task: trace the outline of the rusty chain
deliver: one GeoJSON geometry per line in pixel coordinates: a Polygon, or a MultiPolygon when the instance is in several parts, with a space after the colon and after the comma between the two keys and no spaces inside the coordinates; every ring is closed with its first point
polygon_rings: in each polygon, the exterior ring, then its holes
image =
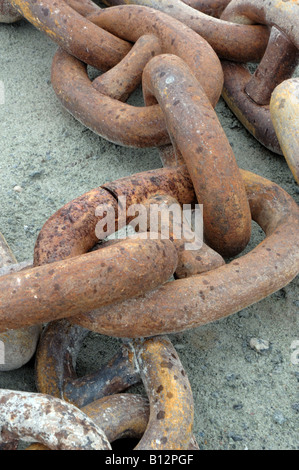
{"type": "Polygon", "coordinates": [[[14,22],[24,17],[59,45],[52,64],[52,86],[59,100],[72,115],[100,136],[119,145],[143,147],[158,147],[164,168],[137,174],[103,185],[70,202],[53,214],[40,231],[35,246],[33,263],[18,266],[4,239],[0,238],[1,272],[0,339],[11,356],[5,370],[21,367],[36,352],[36,382],[38,393],[31,393],[0,390],[0,449],[15,449],[20,438],[35,442],[28,450],[52,449],[67,450],[110,450],[112,442],[125,436],[139,439],[135,450],[198,450],[193,433],[193,400],[191,387],[181,362],[167,334],[184,331],[223,318],[259,301],[287,285],[299,272],[299,208],[289,195],[277,185],[257,175],[239,169],[232,150],[214,110],[221,94],[241,122],[267,148],[284,155],[295,178],[299,183],[298,138],[298,79],[291,78],[298,61],[298,3],[294,2],[235,0],[105,0],[105,10],[89,0],[0,0],[0,22],[14,22]],[[95,248],[98,238],[95,228],[105,217],[96,213],[97,207],[113,208],[115,216],[113,232],[127,225],[131,217],[122,215],[120,209],[124,197],[124,213],[133,204],[143,205],[148,214],[153,205],[169,208],[173,204],[204,204],[204,244],[192,252],[185,249],[185,239],[176,236],[178,223],[173,219],[168,240],[162,237],[162,220],[154,240],[150,225],[143,233],[124,241],[106,242],[95,248]],[[120,351],[97,372],[79,379],[75,372],[76,354],[89,331],[124,339],[120,351]],[[265,240],[247,254],[242,255],[251,237],[251,220],[257,222],[266,235],[265,240]],[[127,98],[141,83],[146,107],[135,108],[126,103],[127,98]],[[122,393],[138,382],[143,383],[148,398],[122,393]],[[104,73],[91,82],[87,66],[95,67],[104,73]],[[251,75],[243,63],[260,62],[255,74],[251,75]]]}

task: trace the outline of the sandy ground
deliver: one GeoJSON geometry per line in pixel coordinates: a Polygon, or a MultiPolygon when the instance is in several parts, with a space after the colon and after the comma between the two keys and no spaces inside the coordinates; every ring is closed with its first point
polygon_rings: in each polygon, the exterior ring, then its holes
{"type": "MultiPolygon", "coordinates": [[[[1,155],[0,159],[1,179],[0,195],[1,199],[0,230],[6,238],[19,262],[32,257],[36,237],[47,218],[68,201],[99,185],[133,173],[161,167],[157,149],[131,149],[119,147],[100,138],[71,117],[61,106],[52,89],[50,81],[50,68],[56,45],[26,22],[11,25],[0,25],[0,78],[5,88],[5,104],[0,106],[1,138],[1,155]],[[22,188],[21,193],[14,190],[16,184],[22,188]]],[[[299,449],[298,415],[299,411],[299,366],[291,362],[292,343],[299,340],[299,299],[298,278],[277,293],[227,319],[171,337],[188,375],[194,393],[195,409],[194,431],[201,449],[214,450],[229,449],[242,450],[299,449]],[[250,347],[250,338],[260,338],[269,342],[269,349],[260,355],[250,347]]],[[[241,168],[253,171],[279,184],[299,203],[299,190],[284,159],[268,151],[255,141],[235,118],[222,100],[219,101],[217,112],[241,168]]],[[[117,339],[90,334],[81,351],[77,364],[79,375],[95,370],[113,354],[119,343],[117,339]]],[[[0,373],[0,387],[35,392],[34,375],[34,359],[17,371],[0,373]]],[[[261,231],[255,227],[250,248],[262,239],[261,231]]],[[[130,389],[144,393],[142,386],[130,389]]]]}

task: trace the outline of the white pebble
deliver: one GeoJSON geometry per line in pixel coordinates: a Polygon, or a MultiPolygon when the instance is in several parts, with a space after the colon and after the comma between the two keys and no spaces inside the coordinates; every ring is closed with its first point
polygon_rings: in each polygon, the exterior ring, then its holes
{"type": "Polygon", "coordinates": [[[251,338],[250,343],[250,347],[259,353],[261,353],[269,349],[270,345],[269,341],[257,338],[251,338]]]}
{"type": "Polygon", "coordinates": [[[22,187],[17,185],[12,189],[15,191],[20,193],[21,191],[22,193],[22,187]]]}

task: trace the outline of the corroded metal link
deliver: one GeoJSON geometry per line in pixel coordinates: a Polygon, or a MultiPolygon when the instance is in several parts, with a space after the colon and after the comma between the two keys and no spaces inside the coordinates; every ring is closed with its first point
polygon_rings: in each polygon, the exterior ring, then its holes
{"type": "Polygon", "coordinates": [[[223,11],[230,1],[231,0],[183,0],[184,3],[197,10],[201,11],[201,12],[214,17],[219,18],[221,15],[223,11]]]}
{"type": "MultiPolygon", "coordinates": [[[[89,251],[98,241],[95,231],[96,226],[102,217],[95,217],[96,210],[99,205],[112,208],[117,215],[117,199],[112,195],[110,191],[100,187],[83,195],[68,203],[47,220],[39,234],[35,245],[34,264],[36,266],[80,255],[89,251]]],[[[111,234],[107,233],[107,236],[111,234]]]]}
{"type": "Polygon", "coordinates": [[[61,400],[50,396],[36,393],[23,392],[7,390],[0,390],[0,403],[1,407],[0,422],[0,443],[7,439],[6,432],[12,433],[20,439],[24,439],[28,442],[32,441],[41,443],[53,450],[111,450],[110,443],[102,430],[86,415],[76,407],[61,400]]]}
{"type": "Polygon", "coordinates": [[[126,393],[128,394],[117,394],[104,397],[82,408],[82,411],[90,417],[105,433],[110,443],[123,438],[141,439],[148,425],[150,414],[150,405],[147,398],[136,394],[126,393]]]}
{"type": "Polygon", "coordinates": [[[164,12],[180,21],[188,26],[208,41],[220,57],[230,60],[234,60],[240,62],[256,61],[261,59],[266,48],[269,35],[267,28],[262,26],[238,25],[212,17],[194,9],[180,0],[103,0],[106,5],[136,4],[151,7],[164,12]]]}
{"type": "MultiPolygon", "coordinates": [[[[150,412],[150,408],[148,399],[140,395],[134,394],[115,394],[95,401],[83,407],[82,410],[94,423],[102,429],[110,443],[112,443],[119,439],[141,439],[145,431],[148,424],[150,412]]],[[[49,450],[49,448],[39,444],[33,444],[25,450],[49,450]]]]}
{"type": "Polygon", "coordinates": [[[261,0],[232,0],[224,11],[221,18],[225,20],[244,24],[261,23],[272,27],[269,43],[264,56],[258,68],[252,77],[241,65],[237,67],[233,64],[224,63],[223,67],[225,79],[224,89],[222,95],[230,108],[251,134],[255,136],[260,143],[270,150],[278,154],[282,153],[272,122],[268,105],[274,88],[283,81],[291,77],[298,63],[299,34],[298,30],[299,16],[299,5],[297,1],[290,1],[272,0],[268,2],[261,0]]]}
{"type": "MultiPolygon", "coordinates": [[[[185,279],[173,281],[146,295],[136,299],[100,309],[89,314],[71,318],[72,322],[100,333],[118,337],[144,337],[158,334],[178,332],[212,322],[237,312],[263,299],[291,282],[299,271],[299,208],[293,199],[277,185],[263,178],[242,170],[242,176],[245,183],[253,220],[259,224],[266,234],[266,239],[249,253],[215,270],[185,279]],[[134,324],[134,330],[130,327],[134,324]]],[[[176,171],[189,178],[186,168],[180,166],[176,171]]],[[[170,174],[171,170],[163,169],[170,174]]]]}
{"type": "Polygon", "coordinates": [[[250,239],[251,229],[251,216],[244,184],[233,152],[216,114],[201,86],[183,60],[175,56],[169,55],[160,55],[149,62],[143,73],[143,91],[146,103],[150,105],[157,100],[165,115],[168,130],[172,141],[179,150],[185,161],[193,183],[198,202],[204,205],[203,217],[204,223],[204,232],[208,245],[223,256],[230,257],[239,254],[247,245],[250,239]]]}
{"type": "Polygon", "coordinates": [[[275,27],[273,27],[271,33],[270,39],[266,53],[261,63],[253,76],[244,65],[223,61],[222,63],[224,75],[224,85],[222,96],[230,108],[250,133],[264,146],[275,153],[282,154],[282,151],[274,129],[270,114],[269,105],[271,95],[276,86],[288,78],[292,75],[298,63],[299,55],[298,49],[289,40],[286,36],[275,27]]]}
{"type": "MultiPolygon", "coordinates": [[[[122,438],[140,439],[144,433],[148,424],[150,411],[148,399],[136,394],[115,394],[95,401],[82,408],[82,411],[97,425],[102,429],[110,443],[122,438]]],[[[40,444],[33,444],[25,450],[49,450],[49,448],[40,444]]]]}
{"type": "Polygon", "coordinates": [[[243,24],[255,24],[257,23],[272,26],[276,26],[285,33],[298,49],[299,47],[299,31],[298,27],[299,17],[299,6],[297,0],[270,0],[266,2],[263,0],[232,0],[221,15],[222,20],[243,24]]]}
{"type": "MultiPolygon", "coordinates": [[[[35,353],[41,330],[40,326],[29,326],[31,327],[14,330],[9,330],[4,333],[0,334],[0,347],[3,347],[4,358],[0,357],[0,372],[14,370],[19,368],[28,363],[35,353]]],[[[17,262],[7,243],[2,234],[0,232],[0,267],[11,266],[17,262]]]]}
{"type": "Polygon", "coordinates": [[[82,344],[89,331],[72,325],[65,319],[49,323],[41,336],[36,356],[35,375],[36,385],[38,392],[51,395],[65,400],[81,408],[103,397],[123,391],[132,385],[140,381],[140,376],[135,364],[131,349],[124,343],[119,352],[105,365],[97,372],[78,378],[75,369],[76,360],[82,344]]]}
{"type": "Polygon", "coordinates": [[[115,230],[119,230],[127,224],[126,209],[133,204],[143,204],[152,196],[158,193],[171,195],[177,199],[180,204],[191,204],[195,202],[195,197],[191,180],[175,170],[154,170],[120,179],[115,182],[111,182],[90,191],[68,203],[51,216],[42,228],[37,240],[34,251],[34,262],[35,266],[70,258],[83,254],[92,249],[98,241],[95,231],[97,224],[102,219],[96,216],[96,208],[100,205],[105,205],[113,207],[116,215],[115,230]]]}
{"type": "Polygon", "coordinates": [[[71,54],[88,64],[98,68],[101,70],[106,70],[115,65],[130,51],[131,45],[124,41],[97,27],[72,8],[63,0],[56,0],[54,5],[53,0],[45,0],[36,2],[35,0],[9,0],[15,9],[20,13],[39,30],[43,32],[47,35],[55,42],[71,54]]]}
{"type": "Polygon", "coordinates": [[[175,278],[181,278],[187,277],[217,268],[225,264],[225,262],[221,255],[212,249],[201,240],[201,247],[197,249],[188,249],[188,244],[193,243],[195,235],[187,220],[184,220],[184,214],[176,199],[168,195],[157,194],[148,200],[145,205],[148,216],[148,221],[151,221],[151,209],[153,206],[159,208],[159,213],[161,217],[159,232],[163,232],[163,227],[166,227],[170,240],[172,240],[178,252],[178,265],[175,272],[175,278]],[[172,207],[176,212],[176,208],[180,208],[180,214],[174,213],[172,207]]]}
{"type": "MultiPolygon", "coordinates": [[[[180,239],[176,239],[175,233],[176,220],[173,218],[169,227],[171,240],[173,239],[178,252],[178,265],[175,272],[175,278],[182,278],[187,277],[217,268],[225,264],[225,262],[221,255],[202,242],[202,247],[197,250],[187,250],[185,244],[185,238],[183,233],[180,239]]],[[[177,148],[175,152],[173,145],[168,145],[159,148],[159,151],[162,163],[164,167],[175,167],[179,165],[184,165],[184,160],[177,148]]],[[[157,204],[163,207],[174,203],[179,204],[178,200],[172,196],[158,193],[143,204],[147,207],[149,212],[152,204],[157,204]]],[[[193,238],[194,233],[188,235],[188,240],[193,238]]],[[[189,223],[185,221],[184,230],[186,229],[186,225],[190,227],[189,223]]],[[[184,215],[183,212],[179,220],[184,220],[184,215]]],[[[165,222],[169,225],[169,219],[165,222]]]]}
{"type": "Polygon", "coordinates": [[[246,85],[245,90],[249,97],[256,103],[260,105],[268,105],[270,102],[271,95],[276,86],[292,76],[298,64],[299,56],[299,52],[297,48],[288,38],[284,33],[273,26],[271,32],[269,42],[264,57],[250,80],[246,85]]]}
{"type": "Polygon", "coordinates": [[[57,97],[70,114],[77,119],[85,126],[104,138],[118,145],[141,147],[148,147],[166,144],[169,140],[162,112],[158,106],[148,108],[144,107],[138,108],[111,98],[97,91],[93,86],[88,76],[86,66],[62,50],[58,50],[54,57],[52,67],[52,84],[57,97]]]}
{"type": "MultiPolygon", "coordinates": [[[[105,397],[83,407],[82,411],[93,420],[96,425],[100,426],[103,431],[106,435],[110,443],[112,443],[119,439],[141,439],[147,428],[150,416],[150,407],[148,399],[140,395],[131,394],[118,394],[105,397]]],[[[25,450],[49,450],[47,447],[40,444],[33,444],[25,450]]],[[[198,445],[193,435],[189,445],[188,450],[199,450],[198,445]]]]}
{"type": "Polygon", "coordinates": [[[135,450],[181,450],[188,449],[192,435],[194,409],[192,392],[188,378],[177,354],[169,338],[165,337],[156,337],[154,338],[133,340],[131,344],[134,351],[137,364],[139,365],[141,377],[145,387],[150,403],[150,414],[149,423],[145,432],[141,440],[135,450]]]}
{"type": "Polygon", "coordinates": [[[195,76],[202,85],[207,96],[214,107],[218,101],[221,93],[223,82],[223,76],[220,62],[217,55],[209,43],[193,31],[193,30],[174,18],[161,12],[151,8],[134,5],[128,5],[117,7],[105,9],[94,15],[87,17],[90,21],[119,38],[132,42],[136,42],[142,35],[155,35],[159,41],[162,53],[168,53],[173,54],[183,59],[189,66],[195,76]]]}
{"type": "MultiPolygon", "coordinates": [[[[192,437],[193,415],[193,398],[189,382],[183,367],[171,342],[167,337],[157,337],[144,340],[136,339],[127,343],[127,351],[122,355],[121,368],[113,359],[103,373],[103,368],[94,376],[84,377],[84,386],[76,387],[75,382],[69,382],[68,391],[64,385],[68,378],[74,374],[72,365],[75,361],[76,352],[80,347],[84,333],[73,330],[67,322],[63,321],[50,324],[42,337],[37,356],[36,367],[37,387],[39,392],[61,397],[77,406],[94,419],[86,409],[94,410],[96,394],[85,396],[85,392],[89,386],[96,389],[99,385],[98,398],[102,393],[112,394],[142,380],[149,398],[151,411],[148,424],[143,436],[135,450],[156,449],[187,449],[192,437]],[[131,383],[122,379],[129,378],[131,383]],[[56,354],[55,346],[59,346],[56,354]]],[[[95,421],[104,429],[99,419],[95,421]]]]}
{"type": "Polygon", "coordinates": [[[276,88],[273,93],[271,98],[270,107],[271,118],[279,141],[284,155],[291,171],[297,183],[299,184],[299,113],[299,78],[294,78],[285,81],[276,88]]]}
{"type": "Polygon", "coordinates": [[[269,106],[260,106],[250,99],[245,91],[245,88],[252,76],[246,65],[230,62],[222,61],[222,65],[225,79],[222,94],[223,98],[231,110],[248,131],[255,137],[255,139],[268,149],[277,154],[282,155],[282,151],[271,119],[269,106]]]}
{"type": "Polygon", "coordinates": [[[152,289],[169,279],[175,270],[177,263],[177,252],[172,242],[168,240],[144,240],[133,239],[122,241],[105,249],[48,265],[41,266],[18,273],[8,275],[0,278],[1,297],[0,316],[0,331],[19,328],[67,317],[83,311],[89,311],[98,306],[128,297],[138,295],[145,290],[152,289]]]}
{"type": "Polygon", "coordinates": [[[12,7],[10,0],[0,0],[0,23],[12,23],[20,20],[23,17],[16,10],[16,9],[12,7]]]}
{"type": "MultiPolygon", "coordinates": [[[[67,110],[76,118],[89,128],[106,139],[120,145],[142,147],[159,146],[169,143],[169,137],[166,127],[163,114],[159,106],[155,105],[150,107],[134,107],[111,98],[115,93],[115,88],[108,79],[111,75],[116,78],[126,77],[128,60],[127,58],[114,70],[109,71],[107,78],[103,76],[98,80],[105,83],[105,88],[99,90],[107,92],[108,96],[99,92],[93,87],[83,63],[63,51],[58,51],[54,58],[52,68],[52,82],[55,93],[67,110]]],[[[190,67],[196,77],[200,82],[213,106],[218,102],[221,93],[223,82],[223,73],[219,59],[209,44],[193,31],[178,21],[162,13],[150,8],[134,6],[125,6],[106,9],[97,14],[89,17],[90,21],[134,43],[144,35],[155,35],[163,53],[171,53],[182,57],[190,67]]],[[[134,58],[134,74],[140,77],[148,54],[144,57],[139,55],[134,58]]],[[[127,94],[127,87],[121,79],[122,84],[117,86],[117,95],[127,94]]],[[[151,52],[158,53],[158,43],[151,52]]]]}
{"type": "Polygon", "coordinates": [[[93,82],[93,87],[101,93],[111,98],[125,102],[133,91],[134,91],[141,82],[143,70],[145,66],[152,57],[161,53],[161,49],[159,41],[157,37],[153,35],[144,35],[139,38],[134,45],[131,50],[120,63],[109,71],[95,79],[93,82]]]}

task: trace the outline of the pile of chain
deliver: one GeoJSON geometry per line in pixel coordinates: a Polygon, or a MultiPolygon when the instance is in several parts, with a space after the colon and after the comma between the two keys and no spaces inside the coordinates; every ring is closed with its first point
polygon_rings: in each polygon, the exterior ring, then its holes
{"type": "Polygon", "coordinates": [[[0,239],[1,270],[0,339],[5,348],[6,360],[0,370],[12,370],[22,366],[36,353],[36,393],[0,390],[0,449],[17,449],[19,440],[35,443],[28,449],[111,449],[111,442],[124,437],[133,437],[139,440],[136,450],[176,450],[199,449],[193,434],[193,400],[191,387],[177,353],[167,335],[183,331],[221,319],[261,300],[287,285],[299,273],[299,208],[293,199],[278,185],[255,174],[239,169],[233,152],[214,110],[221,95],[238,118],[260,143],[274,152],[284,155],[295,179],[299,182],[298,106],[299,80],[291,77],[298,62],[299,30],[299,6],[297,1],[261,0],[107,0],[103,9],[89,0],[0,0],[0,22],[11,23],[24,17],[59,45],[52,64],[52,85],[63,106],[84,125],[105,139],[123,146],[158,147],[164,168],[137,174],[103,185],[66,204],[45,223],[36,241],[33,266],[17,264],[4,239],[0,239]],[[133,204],[143,204],[149,211],[152,204],[167,208],[173,204],[203,204],[204,242],[200,249],[186,250],[184,238],[176,237],[175,220],[169,238],[137,236],[121,241],[101,243],[95,250],[98,239],[95,230],[105,215],[96,212],[98,206],[114,209],[114,231],[128,225],[130,217],[122,214],[133,204]],[[75,367],[78,350],[89,331],[124,339],[120,351],[98,372],[82,378],[76,376],[75,367]],[[239,257],[250,241],[252,220],[258,223],[266,235],[265,240],[247,254],[239,257]],[[126,104],[127,99],[141,82],[146,107],[138,108],[126,104]],[[122,392],[141,381],[149,398],[122,392]],[[91,82],[86,66],[92,66],[104,72],[91,82]],[[261,62],[252,76],[245,64],[249,62],[261,62]],[[126,206],[119,210],[125,196],[126,206]]]}

